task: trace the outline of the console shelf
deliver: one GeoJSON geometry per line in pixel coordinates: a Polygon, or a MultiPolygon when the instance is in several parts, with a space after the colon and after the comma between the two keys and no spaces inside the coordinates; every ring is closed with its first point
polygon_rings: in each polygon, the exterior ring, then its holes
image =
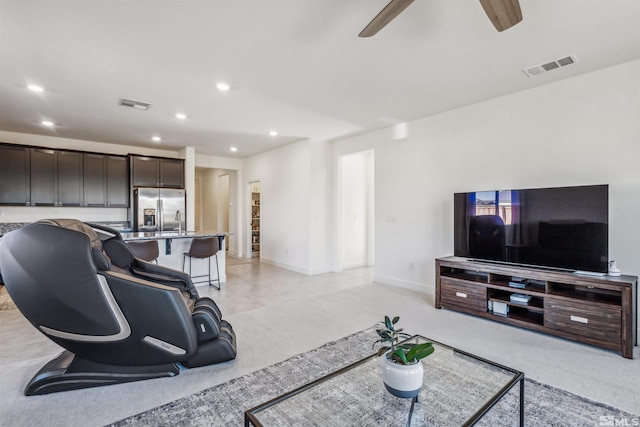
{"type": "Polygon", "coordinates": [[[558,271],[479,262],[459,257],[448,257],[436,259],[436,308],[446,308],[498,321],[621,352],[624,358],[633,358],[633,347],[636,343],[636,324],[637,314],[636,299],[638,278],[634,276],[590,276],[558,271]]]}

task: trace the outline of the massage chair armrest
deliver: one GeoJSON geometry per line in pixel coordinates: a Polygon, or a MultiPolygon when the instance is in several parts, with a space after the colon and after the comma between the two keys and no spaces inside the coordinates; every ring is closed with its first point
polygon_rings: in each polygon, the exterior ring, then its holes
{"type": "Polygon", "coordinates": [[[188,293],[192,299],[197,299],[199,295],[190,277],[187,273],[158,265],[138,259],[135,259],[130,268],[131,273],[136,277],[175,288],[188,293]]]}
{"type": "Polygon", "coordinates": [[[189,275],[181,271],[162,266],[145,261],[135,257],[130,247],[123,241],[116,238],[112,238],[102,242],[103,248],[110,259],[112,264],[122,269],[129,271],[133,275],[151,281],[174,287],[189,294],[190,298],[195,299],[199,296],[189,275]]]}
{"type": "Polygon", "coordinates": [[[100,273],[106,278],[109,287],[118,305],[131,328],[131,336],[122,342],[120,351],[128,355],[127,363],[136,364],[156,364],[183,360],[196,352],[198,343],[197,333],[189,309],[185,303],[179,290],[175,288],[129,276],[121,273],[109,271],[100,273]],[[174,347],[169,350],[156,344],[160,341],[174,347]],[[145,347],[145,351],[140,351],[141,347],[145,347]]]}

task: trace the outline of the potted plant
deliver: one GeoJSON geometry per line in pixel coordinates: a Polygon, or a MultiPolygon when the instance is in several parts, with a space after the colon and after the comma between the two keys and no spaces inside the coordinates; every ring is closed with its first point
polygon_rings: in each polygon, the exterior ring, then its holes
{"type": "Polygon", "coordinates": [[[380,342],[384,345],[378,350],[378,355],[385,355],[382,359],[383,381],[386,389],[395,396],[405,398],[413,398],[418,395],[423,383],[423,366],[420,361],[434,352],[434,348],[431,342],[417,344],[413,343],[400,343],[401,340],[405,340],[411,336],[404,332],[402,328],[396,328],[399,317],[390,318],[385,316],[384,322],[375,330],[380,338],[374,342],[374,346],[380,342]]]}

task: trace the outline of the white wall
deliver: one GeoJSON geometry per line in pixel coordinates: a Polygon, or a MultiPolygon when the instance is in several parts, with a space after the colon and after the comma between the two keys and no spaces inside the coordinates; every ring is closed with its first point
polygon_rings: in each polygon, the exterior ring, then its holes
{"type": "Polygon", "coordinates": [[[225,240],[225,247],[235,256],[239,256],[238,247],[238,240],[237,199],[237,170],[196,168],[196,177],[200,184],[200,190],[196,196],[196,200],[200,206],[200,212],[195,214],[201,219],[201,230],[213,232],[229,232],[225,240]]]}
{"type": "Polygon", "coordinates": [[[235,171],[229,171],[225,169],[210,169],[196,168],[196,175],[200,180],[202,184],[202,229],[212,231],[228,231],[229,217],[229,209],[230,175],[235,174],[235,171]]]}
{"type": "MultiPolygon", "coordinates": [[[[637,243],[640,237],[640,60],[628,63],[407,123],[407,137],[399,140],[392,128],[331,143],[320,141],[303,141],[242,160],[197,155],[195,166],[236,170],[237,185],[231,182],[230,204],[236,198],[236,212],[230,214],[230,223],[236,222],[238,241],[242,243],[249,224],[247,182],[258,180],[262,183],[261,255],[264,261],[309,274],[328,270],[337,233],[334,226],[336,203],[335,165],[340,155],[375,149],[375,278],[380,281],[432,291],[434,283],[434,258],[452,254],[452,194],[457,191],[608,183],[610,187],[610,257],[617,260],[624,274],[640,274],[640,256],[637,243]]],[[[0,141],[13,143],[121,154],[131,152],[177,158],[178,153],[40,136],[0,132],[0,141]]],[[[39,212],[35,208],[3,207],[0,222],[22,222],[41,215],[54,217],[56,212],[39,212]]],[[[63,216],[94,215],[86,208],[70,208],[63,216]]],[[[96,214],[121,218],[121,211],[101,209],[96,214]]],[[[114,220],[93,217],[89,220],[114,220]]],[[[248,248],[238,247],[240,254],[248,248]]]]}
{"type": "Polygon", "coordinates": [[[196,168],[212,168],[232,170],[240,170],[242,167],[242,160],[240,159],[221,157],[207,155],[201,154],[196,155],[196,168]]]}
{"type": "Polygon", "coordinates": [[[597,184],[610,184],[610,259],[616,259],[624,274],[640,275],[640,79],[640,60],[624,64],[408,123],[408,137],[394,141],[392,129],[388,129],[336,142],[337,155],[375,147],[375,260],[375,277],[378,281],[432,291],[434,286],[434,259],[453,253],[453,193],[457,191],[597,184]]]}
{"type": "Polygon", "coordinates": [[[192,147],[186,147],[180,151],[178,156],[184,160],[184,180],[185,198],[186,196],[185,205],[186,214],[185,217],[186,230],[193,230],[196,228],[195,219],[195,199],[194,195],[196,194],[195,175],[195,164],[196,158],[195,149],[192,147]]]}
{"type": "Polygon", "coordinates": [[[331,144],[325,141],[314,140],[309,142],[309,163],[310,177],[308,194],[309,200],[309,253],[309,274],[318,274],[330,271],[331,259],[330,249],[333,225],[332,218],[332,203],[333,171],[331,157],[331,144]]]}
{"type": "Polygon", "coordinates": [[[338,195],[340,199],[338,205],[340,210],[339,214],[340,220],[339,231],[341,247],[339,247],[341,268],[350,268],[368,265],[373,263],[373,255],[371,251],[373,247],[373,210],[375,206],[373,202],[373,159],[373,150],[353,154],[342,156],[338,159],[339,164],[340,186],[338,195]]]}
{"type": "MultiPolygon", "coordinates": [[[[240,225],[246,221],[245,218],[243,198],[245,193],[242,185],[240,185],[240,180],[242,176],[242,159],[229,158],[205,155],[196,155],[196,170],[204,173],[208,170],[212,170],[223,171],[229,175],[229,191],[227,204],[228,208],[228,222],[229,226],[228,230],[222,230],[217,226],[211,226],[219,231],[227,231],[231,234],[227,239],[229,252],[236,256],[244,256],[247,254],[242,244],[245,235],[245,231],[240,225]]],[[[207,184],[201,180],[203,194],[211,189],[216,187],[208,187],[211,183],[207,184]]],[[[220,210],[223,206],[215,206],[216,211],[220,210]]],[[[205,230],[208,226],[203,226],[205,230]]]]}
{"type": "MultiPolygon", "coordinates": [[[[311,141],[302,141],[245,159],[243,166],[243,176],[245,220],[242,226],[246,233],[249,227],[248,202],[250,197],[248,182],[260,181],[261,185],[261,230],[261,251],[260,256],[262,261],[307,274],[311,273],[310,253],[311,235],[310,231],[312,210],[311,199],[311,141]]],[[[246,253],[250,254],[250,250],[245,248],[246,253]]]]}

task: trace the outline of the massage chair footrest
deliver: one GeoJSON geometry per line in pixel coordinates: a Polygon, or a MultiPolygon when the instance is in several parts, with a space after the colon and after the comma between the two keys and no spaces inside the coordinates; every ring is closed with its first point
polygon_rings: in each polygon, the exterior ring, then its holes
{"type": "Polygon", "coordinates": [[[103,364],[83,359],[66,350],[50,361],[38,371],[25,388],[25,396],[38,395],[71,390],[149,379],[174,376],[180,373],[177,364],[167,364],[147,366],[126,366],[103,364]]]}
{"type": "Polygon", "coordinates": [[[237,353],[236,346],[236,337],[232,327],[227,321],[223,320],[220,323],[220,332],[217,338],[211,341],[200,343],[196,355],[181,364],[186,367],[191,368],[224,362],[235,359],[237,353]]]}

